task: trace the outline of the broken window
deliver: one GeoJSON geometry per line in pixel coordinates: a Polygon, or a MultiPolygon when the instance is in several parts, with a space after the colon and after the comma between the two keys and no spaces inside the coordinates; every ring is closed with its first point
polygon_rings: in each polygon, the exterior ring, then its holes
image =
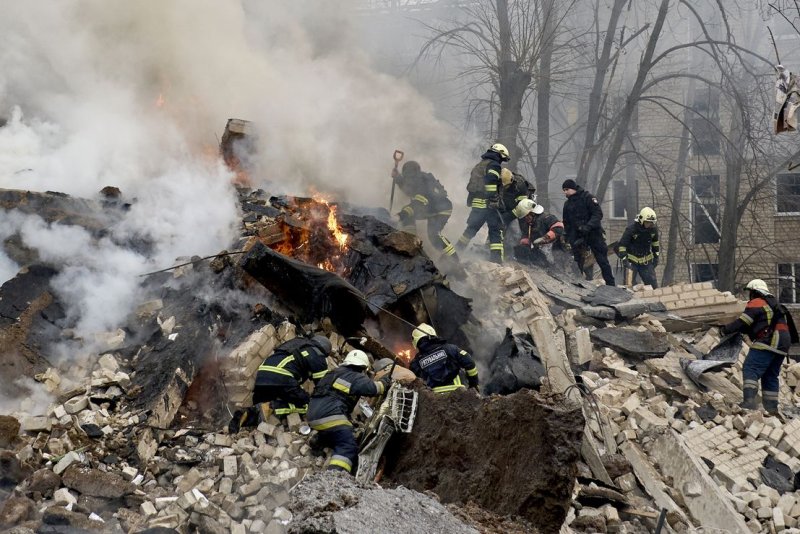
{"type": "Polygon", "coordinates": [[[696,283],[708,281],[716,282],[717,280],[718,264],[707,264],[700,263],[692,265],[692,280],[696,283]]]}
{"type": "Polygon", "coordinates": [[[718,155],[720,151],[720,125],[719,110],[720,104],[719,91],[709,86],[695,91],[692,107],[694,113],[691,120],[692,144],[692,155],[718,155]]]}
{"type": "Polygon", "coordinates": [[[778,283],[778,298],[780,303],[799,303],[798,298],[800,298],[800,263],[782,263],[777,265],[778,283]]]}
{"type": "Polygon", "coordinates": [[[624,180],[613,180],[611,186],[611,209],[610,218],[615,219],[626,219],[627,217],[626,207],[627,201],[627,195],[626,184],[624,180]]]}
{"type": "Polygon", "coordinates": [[[695,244],[719,243],[720,179],[719,175],[702,175],[691,177],[691,196],[693,237],[695,244]]]}
{"type": "Polygon", "coordinates": [[[800,213],[800,174],[796,173],[790,174],[781,174],[776,176],[776,212],[779,214],[796,214],[800,213]]]}

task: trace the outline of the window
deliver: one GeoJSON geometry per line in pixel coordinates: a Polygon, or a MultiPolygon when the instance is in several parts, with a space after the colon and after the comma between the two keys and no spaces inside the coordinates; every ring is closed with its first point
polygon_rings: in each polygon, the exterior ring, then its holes
{"type": "Polygon", "coordinates": [[[719,230],[720,180],[719,175],[703,175],[691,177],[691,185],[693,234],[694,244],[707,244],[718,243],[720,235],[719,230]]]}
{"type": "Polygon", "coordinates": [[[778,298],[780,303],[796,303],[800,302],[800,263],[783,263],[777,265],[778,283],[778,298]]]}
{"type": "Polygon", "coordinates": [[[692,154],[697,155],[716,155],[720,154],[719,109],[720,105],[719,93],[715,88],[707,87],[695,92],[692,108],[695,112],[692,117],[690,126],[692,134],[692,154]]]}
{"type": "Polygon", "coordinates": [[[718,264],[692,264],[692,279],[694,283],[709,281],[712,281],[716,283],[718,274],[718,264]]]}
{"type": "Polygon", "coordinates": [[[610,214],[610,218],[615,219],[626,219],[627,217],[626,207],[627,201],[627,190],[625,180],[613,180],[611,185],[610,214]]]}
{"type": "Polygon", "coordinates": [[[781,174],[776,176],[776,212],[779,214],[800,214],[800,174],[792,173],[794,174],[781,174]]]}

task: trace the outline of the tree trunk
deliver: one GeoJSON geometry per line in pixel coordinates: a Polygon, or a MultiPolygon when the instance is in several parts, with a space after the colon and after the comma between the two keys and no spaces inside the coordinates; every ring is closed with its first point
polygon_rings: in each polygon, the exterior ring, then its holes
{"type": "Polygon", "coordinates": [[[672,285],[676,264],[676,256],[678,233],[681,223],[681,211],[683,190],[686,178],[685,174],[690,142],[689,122],[692,116],[692,110],[688,107],[693,97],[695,81],[690,79],[684,106],[683,125],[676,167],[675,182],[672,195],[671,210],[666,249],[662,254],[665,259],[664,270],[660,286],[672,285]]]}
{"type": "Polygon", "coordinates": [[[521,70],[516,62],[512,60],[510,42],[511,44],[511,29],[508,14],[508,0],[497,0],[496,5],[500,46],[499,55],[499,83],[498,92],[500,104],[498,123],[498,141],[506,146],[510,152],[511,160],[509,165],[512,169],[516,168],[517,159],[521,152],[516,143],[522,118],[522,104],[525,93],[531,81],[531,75],[521,70]]]}
{"type": "Polygon", "coordinates": [[[589,97],[589,105],[587,113],[585,138],[577,173],[576,181],[583,186],[587,185],[588,171],[597,148],[595,144],[600,117],[602,98],[606,76],[620,14],[627,0],[614,0],[603,44],[603,49],[597,62],[593,84],[589,97]]]}
{"type": "Polygon", "coordinates": [[[718,289],[722,291],[733,291],[735,286],[736,260],[736,253],[740,215],[738,208],[738,201],[743,163],[742,154],[744,149],[746,132],[743,127],[741,114],[742,110],[737,107],[733,110],[731,118],[731,130],[729,136],[732,144],[726,144],[725,155],[725,161],[726,165],[722,219],[720,227],[721,236],[720,237],[718,259],[718,289]]]}
{"type": "Polygon", "coordinates": [[[641,95],[643,86],[651,67],[651,63],[660,35],[669,6],[670,0],[662,0],[659,9],[647,46],[640,62],[635,82],[626,100],[625,105],[617,124],[614,126],[615,130],[613,138],[605,165],[599,181],[596,195],[599,200],[603,199],[612,176],[624,140],[626,136],[631,117],[641,95]]]}
{"type": "Polygon", "coordinates": [[[555,37],[555,20],[557,15],[555,7],[555,0],[544,0],[543,5],[543,11],[544,21],[542,26],[541,51],[537,84],[537,158],[534,170],[537,192],[537,202],[544,206],[545,210],[549,211],[550,204],[549,193],[549,178],[551,166],[550,157],[550,108],[551,86],[551,68],[555,37]]]}

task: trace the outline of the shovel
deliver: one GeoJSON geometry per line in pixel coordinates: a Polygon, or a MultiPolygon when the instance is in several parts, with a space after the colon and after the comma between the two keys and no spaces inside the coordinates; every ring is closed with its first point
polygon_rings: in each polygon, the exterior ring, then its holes
{"type": "MultiPolygon", "coordinates": [[[[404,152],[396,149],[393,154],[394,164],[394,170],[397,171],[400,162],[404,156],[404,152]]],[[[390,197],[390,202],[389,211],[391,212],[393,206],[393,202],[395,193],[396,178],[392,177],[392,185],[390,197]]]]}

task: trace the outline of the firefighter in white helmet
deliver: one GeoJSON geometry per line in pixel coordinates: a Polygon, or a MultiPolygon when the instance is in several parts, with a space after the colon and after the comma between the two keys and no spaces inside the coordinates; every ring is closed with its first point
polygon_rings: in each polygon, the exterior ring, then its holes
{"type": "Polygon", "coordinates": [[[479,384],[477,368],[470,354],[466,351],[438,337],[434,328],[428,324],[422,323],[412,331],[412,344],[418,351],[410,365],[411,371],[425,381],[428,386],[436,393],[446,393],[467,387],[465,382],[472,388],[478,389],[479,384]]]}
{"type": "Polygon", "coordinates": [[[327,469],[344,471],[353,474],[359,450],[354,434],[350,416],[361,396],[380,396],[390,387],[392,379],[389,373],[376,383],[364,374],[370,367],[370,360],[366,353],[357,349],[349,352],[340,366],[326,375],[317,385],[312,393],[307,415],[309,426],[318,431],[321,444],[331,446],[333,453],[327,469]]]}
{"type": "Polygon", "coordinates": [[[753,279],[745,287],[749,292],[749,300],[743,313],[734,321],[720,328],[720,333],[724,335],[736,332],[746,334],[750,340],[750,349],[743,365],[743,408],[753,410],[757,408],[756,399],[760,380],[762,393],[762,402],[766,411],[772,414],[778,413],[778,400],[780,369],[792,342],[789,324],[790,315],[784,306],[780,305],[777,298],[770,293],[767,285],[762,279],[753,279]]]}
{"type": "Polygon", "coordinates": [[[467,187],[468,194],[467,205],[472,208],[468,217],[467,225],[457,244],[457,249],[464,250],[470,241],[485,224],[488,225],[490,261],[502,264],[504,256],[502,212],[503,202],[501,194],[501,164],[510,160],[509,153],[506,147],[499,143],[494,143],[481,157],[481,161],[473,168],[467,187]]]}
{"type": "Polygon", "coordinates": [[[631,284],[637,273],[641,278],[643,283],[649,285],[654,288],[658,288],[655,270],[659,262],[660,248],[656,213],[651,207],[643,207],[635,221],[628,226],[620,239],[617,251],[627,271],[632,271],[631,284]]]}

